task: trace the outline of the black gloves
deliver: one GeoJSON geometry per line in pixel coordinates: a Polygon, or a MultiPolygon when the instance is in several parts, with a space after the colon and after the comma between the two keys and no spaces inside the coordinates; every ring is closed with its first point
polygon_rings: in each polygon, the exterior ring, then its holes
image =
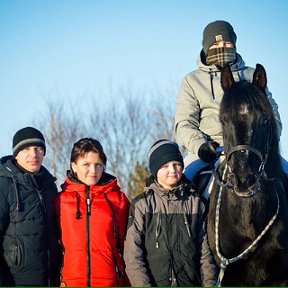
{"type": "Polygon", "coordinates": [[[218,143],[214,141],[209,141],[207,142],[202,144],[199,149],[198,151],[198,155],[200,159],[207,163],[213,163],[216,159],[217,155],[216,150],[219,146],[219,143],[218,143]]]}

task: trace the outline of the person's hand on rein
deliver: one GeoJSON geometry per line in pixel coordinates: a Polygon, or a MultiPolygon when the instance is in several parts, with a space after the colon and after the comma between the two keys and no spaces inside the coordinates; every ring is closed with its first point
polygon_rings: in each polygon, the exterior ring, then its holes
{"type": "Polygon", "coordinates": [[[215,150],[219,147],[219,143],[218,143],[214,141],[209,141],[207,142],[202,144],[199,149],[198,151],[198,155],[200,159],[207,163],[213,163],[216,159],[218,155],[217,151],[215,150]]]}

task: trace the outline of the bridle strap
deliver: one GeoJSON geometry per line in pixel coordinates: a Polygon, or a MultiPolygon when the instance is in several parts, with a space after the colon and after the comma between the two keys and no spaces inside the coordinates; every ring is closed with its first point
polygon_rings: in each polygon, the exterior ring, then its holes
{"type": "Polygon", "coordinates": [[[238,151],[249,151],[255,154],[260,160],[262,162],[264,161],[263,157],[260,151],[249,145],[238,145],[234,147],[233,147],[227,152],[226,157],[228,161],[234,153],[238,151]]]}
{"type": "MultiPolygon", "coordinates": [[[[264,154],[264,158],[261,152],[257,149],[249,145],[238,145],[236,146],[231,148],[226,154],[227,164],[228,162],[228,165],[232,155],[233,154],[238,151],[243,151],[241,152],[247,151],[251,152],[257,156],[261,162],[258,169],[258,173],[260,173],[264,170],[267,159],[267,154],[264,154]]],[[[267,149],[268,151],[268,146],[267,149]]]]}

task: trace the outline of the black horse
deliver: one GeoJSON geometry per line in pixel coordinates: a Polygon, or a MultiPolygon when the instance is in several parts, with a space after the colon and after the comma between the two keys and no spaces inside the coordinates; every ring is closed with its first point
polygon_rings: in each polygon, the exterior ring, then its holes
{"type": "Polygon", "coordinates": [[[221,76],[221,82],[224,94],[220,109],[220,120],[222,124],[225,158],[216,172],[210,199],[210,203],[207,226],[209,243],[220,272],[217,286],[271,286],[288,286],[288,228],[287,179],[282,169],[276,125],[272,107],[265,93],[267,81],[265,69],[258,63],[251,83],[243,80],[235,83],[229,67],[224,67],[221,76]]]}

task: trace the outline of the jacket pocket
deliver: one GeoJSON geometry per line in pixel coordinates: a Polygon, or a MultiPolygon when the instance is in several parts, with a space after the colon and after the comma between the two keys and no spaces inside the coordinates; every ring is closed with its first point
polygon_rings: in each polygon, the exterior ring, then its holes
{"type": "Polygon", "coordinates": [[[119,286],[124,286],[120,284],[123,282],[124,270],[124,261],[121,255],[120,255],[118,252],[118,251],[113,253],[113,258],[115,273],[115,279],[118,287],[119,286]]]}
{"type": "Polygon", "coordinates": [[[22,258],[22,249],[19,241],[17,240],[15,244],[14,251],[14,263],[15,267],[19,268],[21,266],[22,258]]]}
{"type": "Polygon", "coordinates": [[[16,239],[6,246],[7,243],[4,244],[4,258],[9,267],[12,268],[16,269],[20,267],[22,262],[23,253],[20,242],[19,242],[17,238],[16,239]]]}

